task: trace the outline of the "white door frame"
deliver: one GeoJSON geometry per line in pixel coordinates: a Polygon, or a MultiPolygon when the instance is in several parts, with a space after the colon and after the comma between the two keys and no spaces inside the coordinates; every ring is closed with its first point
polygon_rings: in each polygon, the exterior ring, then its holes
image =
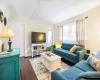
{"type": "Polygon", "coordinates": [[[26,57],[27,51],[27,24],[21,22],[11,21],[11,23],[20,24],[24,25],[25,29],[24,27],[25,31],[24,29],[25,34],[24,32],[25,35],[24,38],[24,45],[25,43],[24,47],[25,53],[24,52],[24,57],[26,57]]]}

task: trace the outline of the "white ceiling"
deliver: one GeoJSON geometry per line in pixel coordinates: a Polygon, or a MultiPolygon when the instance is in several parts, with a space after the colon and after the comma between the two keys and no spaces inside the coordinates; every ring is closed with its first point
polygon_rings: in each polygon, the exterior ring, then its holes
{"type": "Polygon", "coordinates": [[[7,7],[3,9],[5,9],[5,14],[8,10],[11,14],[11,15],[19,17],[31,19],[36,20],[49,22],[53,23],[57,23],[69,18],[70,18],[86,11],[95,7],[99,6],[100,4],[100,0],[0,0],[0,2],[2,6],[1,5],[0,7],[7,7]]]}

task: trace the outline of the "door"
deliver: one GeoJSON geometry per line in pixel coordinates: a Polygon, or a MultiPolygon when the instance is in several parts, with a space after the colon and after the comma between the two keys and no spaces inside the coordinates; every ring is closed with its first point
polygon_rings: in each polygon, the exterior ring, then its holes
{"type": "Polygon", "coordinates": [[[25,56],[25,24],[23,24],[12,22],[9,27],[12,28],[13,31],[16,37],[15,37],[11,39],[12,41],[12,48],[20,48],[20,57],[25,56]]]}

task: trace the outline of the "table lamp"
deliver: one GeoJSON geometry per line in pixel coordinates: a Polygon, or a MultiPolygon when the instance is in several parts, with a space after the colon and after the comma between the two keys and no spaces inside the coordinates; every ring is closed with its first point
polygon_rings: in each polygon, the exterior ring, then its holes
{"type": "Polygon", "coordinates": [[[2,38],[9,38],[8,45],[9,47],[8,52],[14,51],[11,49],[11,45],[12,41],[11,43],[11,38],[15,37],[15,34],[14,34],[12,29],[8,27],[7,26],[4,30],[4,34],[3,32],[2,38]]]}

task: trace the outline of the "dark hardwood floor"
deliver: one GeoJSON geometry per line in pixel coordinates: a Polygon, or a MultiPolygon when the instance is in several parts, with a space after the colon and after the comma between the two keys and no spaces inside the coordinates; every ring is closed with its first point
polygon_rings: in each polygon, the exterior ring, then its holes
{"type": "Polygon", "coordinates": [[[20,57],[20,61],[21,73],[21,80],[37,80],[36,76],[32,67],[29,60],[31,58],[26,58],[22,57],[21,59],[20,57]]]}

